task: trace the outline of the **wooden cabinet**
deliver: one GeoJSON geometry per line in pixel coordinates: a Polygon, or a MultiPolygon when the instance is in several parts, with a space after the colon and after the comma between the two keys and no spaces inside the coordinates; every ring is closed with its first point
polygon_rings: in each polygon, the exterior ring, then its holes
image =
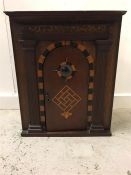
{"type": "Polygon", "coordinates": [[[15,59],[16,73],[17,77],[20,105],[23,131],[22,132],[22,136],[107,136],[111,135],[110,129],[115,81],[120,32],[122,15],[126,12],[122,11],[55,11],[50,11],[46,12],[4,12],[10,17],[10,21],[15,59]]]}

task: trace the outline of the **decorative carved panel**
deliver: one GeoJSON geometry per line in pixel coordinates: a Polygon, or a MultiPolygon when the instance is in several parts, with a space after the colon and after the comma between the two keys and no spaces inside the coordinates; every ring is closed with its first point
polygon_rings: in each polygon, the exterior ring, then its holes
{"type": "Polygon", "coordinates": [[[31,25],[28,27],[23,28],[26,30],[29,30],[31,32],[41,33],[52,32],[72,32],[70,33],[75,32],[86,32],[84,33],[91,32],[107,32],[109,29],[109,25],[105,24],[91,24],[87,25],[43,25],[31,26],[31,25]]]}

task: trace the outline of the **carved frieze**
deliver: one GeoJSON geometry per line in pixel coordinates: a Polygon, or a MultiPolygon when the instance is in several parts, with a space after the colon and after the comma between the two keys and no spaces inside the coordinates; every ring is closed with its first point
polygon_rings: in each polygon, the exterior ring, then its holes
{"type": "Polygon", "coordinates": [[[59,32],[64,32],[62,33],[67,32],[71,33],[74,32],[83,32],[81,33],[85,32],[83,33],[90,32],[107,32],[109,28],[109,25],[107,24],[89,24],[87,25],[38,25],[32,26],[34,25],[30,26],[32,25],[28,26],[24,26],[26,27],[24,28],[27,32],[27,30],[31,32],[39,33],[54,32],[52,33],[59,32]]]}

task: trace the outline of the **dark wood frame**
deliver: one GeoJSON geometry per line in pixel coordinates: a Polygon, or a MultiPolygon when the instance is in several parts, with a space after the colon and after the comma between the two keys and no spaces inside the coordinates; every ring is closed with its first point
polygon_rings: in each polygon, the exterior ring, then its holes
{"type": "Polygon", "coordinates": [[[125,11],[59,11],[35,12],[4,12],[10,17],[10,21],[13,45],[15,62],[19,96],[21,113],[22,125],[22,136],[107,136],[111,135],[110,129],[111,125],[111,121],[113,101],[115,81],[117,62],[119,43],[121,25],[122,15],[126,13],[125,11]],[[94,42],[96,46],[96,56],[95,73],[96,71],[95,80],[95,86],[93,107],[94,109],[93,118],[93,122],[87,130],[88,131],[77,131],[55,132],[48,132],[41,127],[41,123],[39,113],[39,105],[38,96],[36,68],[37,63],[35,59],[35,49],[37,42],[42,40],[46,41],[75,40],[86,40],[94,42]],[[68,33],[57,33],[57,26],[55,31],[51,27],[47,30],[39,26],[45,26],[43,25],[51,26],[55,25],[60,26],[67,26],[68,33]],[[72,32],[69,27],[73,25],[81,29],[81,26],[87,26],[87,29],[83,33],[80,29],[76,32],[72,32]],[[36,26],[36,32],[35,29],[32,33],[29,29],[33,26],[36,26]],[[93,26],[95,30],[89,30],[88,25],[93,26]],[[99,31],[99,26],[103,26],[101,25],[105,26],[104,30],[101,28],[99,31]]]}

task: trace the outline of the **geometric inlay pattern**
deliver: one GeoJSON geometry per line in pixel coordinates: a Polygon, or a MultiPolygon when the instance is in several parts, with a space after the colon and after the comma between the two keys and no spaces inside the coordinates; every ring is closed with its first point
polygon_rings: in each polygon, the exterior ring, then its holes
{"type": "Polygon", "coordinates": [[[75,94],[77,93],[73,91],[70,87],[66,85],[59,93],[58,91],[58,94],[51,100],[64,112],[60,115],[63,115],[65,118],[66,119],[70,116],[73,114],[70,112],[72,108],[74,108],[77,104],[78,103],[79,103],[81,99],[78,94],[75,94]]]}
{"type": "MultiPolygon", "coordinates": [[[[88,94],[87,99],[88,102],[87,107],[87,113],[88,123],[90,123],[94,120],[92,120],[93,116],[93,108],[94,90],[94,82],[95,72],[94,59],[90,53],[88,51],[86,47],[78,42],[74,41],[57,41],[48,45],[46,49],[44,51],[40,56],[38,60],[37,69],[38,86],[38,90],[39,98],[38,96],[39,102],[39,111],[41,123],[44,126],[46,126],[46,120],[45,113],[46,113],[45,108],[45,104],[44,85],[44,71],[43,66],[46,59],[51,52],[55,49],[61,47],[65,47],[70,46],[70,47],[78,49],[84,56],[87,61],[89,68],[89,81],[87,85],[88,94]]],[[[69,112],[77,103],[77,101],[75,105],[75,100],[70,107],[67,107],[70,109],[67,109],[63,107],[59,105],[59,109],[60,108],[64,111],[62,114],[65,118],[69,118],[68,117],[73,114],[69,112]]],[[[71,98],[72,98],[73,94],[72,97],[70,94],[71,98]]],[[[71,90],[74,92],[72,89],[71,90]]]]}

